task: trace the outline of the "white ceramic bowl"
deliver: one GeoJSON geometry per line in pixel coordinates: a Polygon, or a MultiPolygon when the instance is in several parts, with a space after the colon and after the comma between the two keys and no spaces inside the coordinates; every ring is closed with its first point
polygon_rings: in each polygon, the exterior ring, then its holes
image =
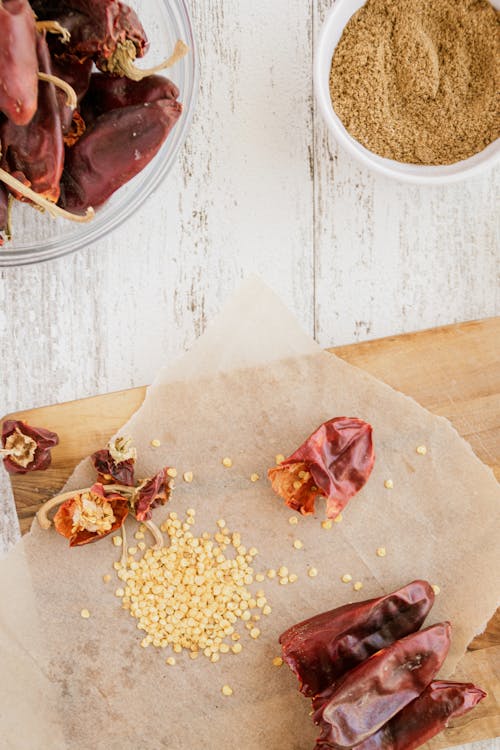
{"type": "MultiPolygon", "coordinates": [[[[329,78],[332,60],[335,49],[350,18],[365,4],[366,0],[336,0],[326,18],[320,34],[314,61],[314,87],[320,109],[329,128],[337,141],[346,151],[363,164],[378,172],[401,181],[428,185],[450,183],[475,175],[500,162],[500,139],[496,140],[482,151],[467,159],[453,164],[441,166],[427,166],[407,164],[379,156],[366,148],[350,135],[333,109],[329,89],[329,78]]],[[[493,7],[500,10],[500,0],[491,0],[493,7]]]]}

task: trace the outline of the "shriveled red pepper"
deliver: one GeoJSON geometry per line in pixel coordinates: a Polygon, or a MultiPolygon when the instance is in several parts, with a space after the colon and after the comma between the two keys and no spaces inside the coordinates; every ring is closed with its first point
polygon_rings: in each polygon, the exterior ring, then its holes
{"type": "Polygon", "coordinates": [[[115,73],[115,59],[123,55],[132,60],[145,54],[148,48],[147,36],[137,15],[128,5],[117,0],[48,0],[35,0],[33,6],[39,18],[47,18],[56,20],[70,32],[70,40],[66,47],[71,53],[81,58],[92,58],[99,68],[115,73]]]}
{"type": "MultiPolygon", "coordinates": [[[[86,93],[89,87],[93,63],[91,59],[85,60],[81,60],[75,56],[68,54],[53,56],[51,62],[53,74],[59,78],[67,82],[75,92],[77,96],[77,103],[80,104],[86,93]]],[[[66,136],[71,132],[74,121],[81,122],[77,112],[68,106],[66,97],[64,93],[61,89],[57,89],[56,93],[58,101],[61,119],[61,124],[63,135],[66,136]]],[[[83,134],[85,128],[80,127],[77,131],[79,135],[83,134]]]]}
{"type": "Polygon", "coordinates": [[[172,100],[161,100],[111,111],[99,117],[94,124],[67,153],[66,163],[62,181],[64,189],[61,195],[61,203],[64,208],[75,213],[83,213],[88,206],[99,207],[120,187],[140,172],[155,156],[182,112],[182,104],[172,100]]]}
{"type": "Polygon", "coordinates": [[[425,581],[417,580],[390,594],[363,602],[349,604],[315,616],[291,627],[279,637],[284,660],[298,677],[301,691],[304,695],[311,697],[325,690],[349,671],[375,653],[401,638],[419,630],[433,605],[435,596],[431,585],[425,581]]]}
{"type": "Polygon", "coordinates": [[[98,474],[98,481],[105,485],[116,483],[128,486],[134,486],[134,470],[137,454],[135,448],[132,447],[130,438],[123,438],[119,437],[112,441],[107,448],[96,452],[91,456],[91,460],[98,474]]]}
{"type": "MultiPolygon", "coordinates": [[[[441,681],[433,681],[416,700],[412,701],[381,729],[363,742],[356,746],[356,750],[415,750],[445,729],[451,720],[462,716],[474,708],[487,695],[482,689],[470,683],[457,683],[441,681]]],[[[319,740],[315,750],[326,750],[337,747],[319,740]]]]}
{"type": "MultiPolygon", "coordinates": [[[[6,170],[41,196],[55,203],[59,198],[60,184],[64,163],[64,146],[58,102],[54,85],[50,82],[39,81],[38,105],[35,114],[27,125],[16,125],[12,120],[5,120],[0,129],[0,136],[2,144],[3,166],[6,170]]],[[[36,44],[39,68],[42,73],[52,75],[50,55],[44,34],[37,34],[36,44]]]]}
{"type": "Polygon", "coordinates": [[[164,76],[160,75],[152,75],[139,81],[135,81],[125,77],[115,77],[101,73],[95,73],[91,76],[88,94],[85,99],[84,106],[87,112],[91,111],[94,118],[111,110],[165,99],[177,100],[179,96],[179,89],[174,83],[164,76]]]}
{"type": "Polygon", "coordinates": [[[102,484],[96,483],[87,491],[78,493],[62,503],[54,517],[54,525],[59,534],[69,539],[70,547],[81,546],[98,540],[110,534],[122,526],[129,512],[128,499],[115,492],[106,492],[102,484]]]}
{"type": "Polygon", "coordinates": [[[0,5],[0,109],[15,125],[25,125],[30,122],[37,108],[38,84],[38,64],[36,48],[36,36],[35,17],[28,0],[1,0],[0,5]]]}
{"type": "Polygon", "coordinates": [[[371,473],[375,458],[372,440],[372,427],[361,419],[345,417],[337,417],[324,423],[290,456],[279,465],[267,471],[274,491],[283,498],[288,506],[304,515],[313,513],[317,496],[326,497],[326,517],[333,519],[339,514],[349,501],[366,483],[371,473]]]}
{"type": "Polygon", "coordinates": [[[451,626],[446,621],[407,636],[375,654],[349,672],[338,682],[313,699],[314,722],[321,727],[320,744],[325,742],[343,748],[350,748],[364,741],[379,730],[398,713],[425,690],[441,667],[448,653],[450,642],[451,626]]]}
{"type": "Polygon", "coordinates": [[[137,488],[132,500],[135,515],[138,521],[144,522],[150,520],[152,516],[152,510],[157,506],[166,504],[170,497],[171,493],[172,483],[170,478],[167,473],[169,467],[165,467],[153,477],[144,480],[137,488]]]}
{"type": "Polygon", "coordinates": [[[48,468],[51,462],[51,449],[60,443],[57,434],[46,429],[33,427],[22,421],[14,420],[6,420],[2,427],[2,442],[3,448],[0,452],[3,459],[5,469],[12,474],[25,474],[32,471],[44,470],[48,468]]]}

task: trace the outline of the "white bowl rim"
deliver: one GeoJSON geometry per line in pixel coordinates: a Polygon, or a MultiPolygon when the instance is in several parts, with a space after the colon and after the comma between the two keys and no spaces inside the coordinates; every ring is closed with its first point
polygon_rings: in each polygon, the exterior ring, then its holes
{"type": "MultiPolygon", "coordinates": [[[[354,3],[350,0],[335,0],[334,4],[328,12],[321,29],[314,56],[313,71],[314,86],[317,102],[327,125],[340,145],[355,159],[376,172],[400,181],[414,184],[429,185],[449,184],[473,177],[500,162],[500,138],[493,142],[480,152],[465,160],[448,165],[431,166],[408,164],[382,157],[369,150],[351,136],[334,110],[329,91],[329,76],[324,76],[325,64],[330,71],[331,61],[336,45],[331,46],[331,36],[338,27],[339,16],[344,13],[347,6],[352,10],[349,19],[367,0],[360,0],[354,3]]],[[[500,6],[500,0],[491,0],[492,5],[498,10],[500,6]]],[[[341,28],[346,28],[344,23],[341,28]]]]}

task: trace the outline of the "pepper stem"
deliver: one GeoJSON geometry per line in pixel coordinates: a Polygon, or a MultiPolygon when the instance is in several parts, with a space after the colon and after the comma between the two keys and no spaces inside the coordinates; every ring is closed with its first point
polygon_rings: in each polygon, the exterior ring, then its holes
{"type": "Polygon", "coordinates": [[[69,30],[64,27],[58,22],[54,20],[46,20],[42,21],[36,21],[36,28],[39,33],[45,31],[49,33],[56,34],[60,35],[62,43],[67,43],[70,41],[71,37],[69,30]]]}
{"type": "Polygon", "coordinates": [[[137,67],[134,63],[136,52],[134,44],[129,41],[118,45],[114,54],[108,62],[107,67],[108,72],[127,77],[135,81],[139,81],[146,77],[148,77],[172,66],[188,53],[189,48],[183,41],[178,40],[175,45],[172,55],[166,60],[158,65],[148,69],[142,69],[137,67]]]}
{"type": "Polygon", "coordinates": [[[69,492],[63,493],[52,498],[45,502],[39,510],[36,515],[39,524],[41,528],[46,530],[50,528],[53,522],[48,517],[49,512],[67,500],[75,496],[79,491],[71,491],[69,492]]]}
{"type": "Polygon", "coordinates": [[[6,222],[5,235],[8,241],[12,240],[13,233],[12,226],[12,215],[14,202],[15,200],[13,195],[9,193],[8,197],[7,208],[7,218],[6,222]]]}
{"type": "Polygon", "coordinates": [[[163,537],[161,532],[154,522],[148,520],[143,522],[146,527],[151,533],[155,540],[155,544],[152,549],[159,549],[163,547],[164,543],[163,537]]]}
{"type": "Polygon", "coordinates": [[[123,523],[121,527],[122,539],[122,552],[120,562],[122,567],[125,568],[127,561],[127,537],[126,533],[125,524],[123,523]]]}
{"type": "Polygon", "coordinates": [[[43,81],[52,83],[56,87],[61,89],[66,94],[67,100],[67,106],[72,109],[76,109],[78,102],[76,93],[72,86],[62,79],[54,75],[38,72],[38,78],[43,81]]]}
{"type": "Polygon", "coordinates": [[[58,206],[40,195],[15,178],[3,169],[0,168],[0,182],[2,182],[34,203],[36,207],[44,209],[54,218],[60,217],[78,223],[85,223],[92,220],[95,215],[94,209],[91,207],[87,208],[85,215],[79,215],[68,212],[58,206]]]}

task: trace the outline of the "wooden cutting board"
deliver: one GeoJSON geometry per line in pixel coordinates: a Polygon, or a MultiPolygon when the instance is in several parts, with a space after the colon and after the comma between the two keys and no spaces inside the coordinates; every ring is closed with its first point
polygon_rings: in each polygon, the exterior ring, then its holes
{"type": "MultiPolygon", "coordinates": [[[[500,317],[335,348],[331,351],[350,363],[360,367],[416,400],[433,413],[447,417],[463,437],[468,440],[481,460],[492,468],[500,480],[500,317]]],[[[104,446],[109,438],[141,406],[145,393],[145,386],[77,401],[20,412],[8,417],[25,420],[34,425],[46,427],[60,434],[60,444],[53,452],[53,464],[46,472],[11,477],[14,496],[22,534],[27,533],[39,505],[58,492],[78,462],[87,455],[104,446]]],[[[472,642],[454,677],[464,681],[474,681],[488,691],[488,698],[473,712],[426,745],[428,749],[437,750],[466,742],[500,736],[500,608],[490,622],[484,634],[472,642]]],[[[488,519],[477,519],[486,524],[488,519]]]]}

